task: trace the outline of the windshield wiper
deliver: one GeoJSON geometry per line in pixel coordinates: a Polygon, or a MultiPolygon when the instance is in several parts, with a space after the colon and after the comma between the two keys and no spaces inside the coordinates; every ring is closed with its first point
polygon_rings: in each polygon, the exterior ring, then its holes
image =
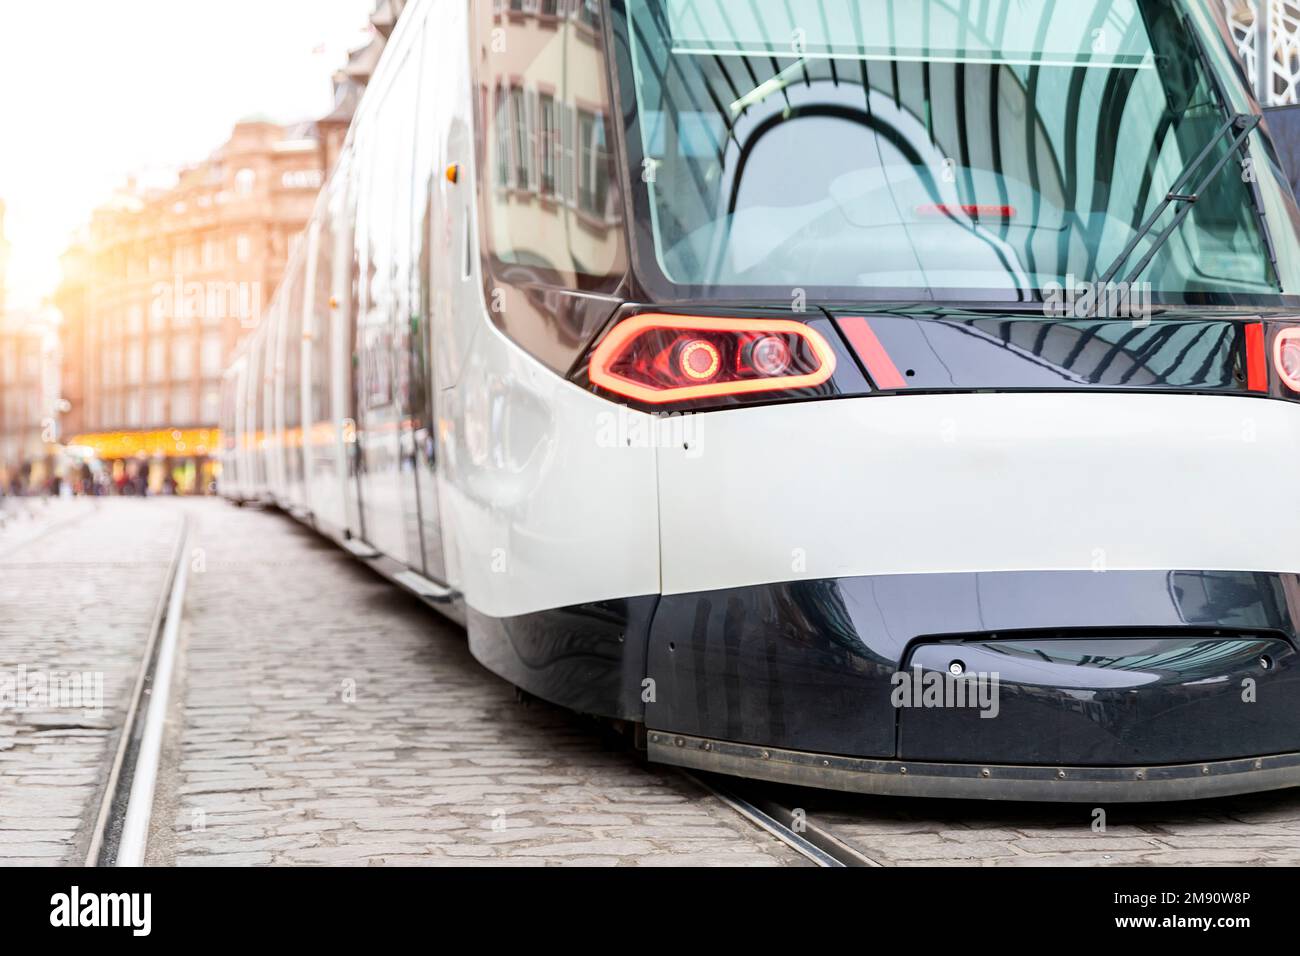
{"type": "Polygon", "coordinates": [[[1244,159],[1249,156],[1243,147],[1250,134],[1259,124],[1262,116],[1238,113],[1227,120],[1180,175],[1166,196],[1127,244],[1115,261],[1102,276],[1099,284],[1104,287],[1108,285],[1142,240],[1152,231],[1156,222],[1171,203],[1180,203],[1181,207],[1171,222],[1155,239],[1146,253],[1124,281],[1129,284],[1134,283],[1160,249],[1187,216],[1205,188],[1210,184],[1234,154],[1240,151],[1244,159]],[[1191,192],[1183,192],[1192,177],[1204,164],[1225,134],[1237,131],[1229,148],[1191,192]]]}

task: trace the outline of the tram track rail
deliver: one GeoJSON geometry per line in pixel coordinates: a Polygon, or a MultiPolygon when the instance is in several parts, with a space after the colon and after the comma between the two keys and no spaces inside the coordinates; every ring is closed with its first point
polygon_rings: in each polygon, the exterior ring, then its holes
{"type": "Polygon", "coordinates": [[[761,786],[745,781],[696,772],[681,770],[683,776],[712,795],[751,824],[765,831],[816,865],[822,867],[878,867],[883,866],[837,836],[832,830],[807,819],[800,809],[767,794],[761,786]]]}
{"type": "Polygon", "coordinates": [[[94,822],[84,862],[86,866],[143,866],[150,815],[152,807],[176,645],[183,609],[188,566],[186,558],[191,532],[190,518],[183,514],[170,561],[151,619],[150,626],[94,822]]]}

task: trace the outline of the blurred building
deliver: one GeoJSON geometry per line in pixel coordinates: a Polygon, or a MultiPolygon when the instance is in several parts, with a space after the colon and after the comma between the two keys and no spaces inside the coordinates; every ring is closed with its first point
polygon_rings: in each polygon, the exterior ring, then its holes
{"type": "Polygon", "coordinates": [[[15,484],[41,483],[48,472],[46,439],[54,441],[50,429],[58,398],[56,350],[57,346],[47,314],[7,310],[5,291],[10,244],[6,239],[4,202],[0,200],[0,491],[9,492],[15,484]]]}
{"type": "Polygon", "coordinates": [[[333,169],[357,106],[402,11],[406,5],[406,0],[377,0],[376,7],[370,18],[373,33],[369,42],[349,52],[347,62],[333,77],[334,93],[334,107],[331,112],[316,122],[327,172],[333,169]]]}
{"type": "Polygon", "coordinates": [[[170,475],[181,492],[205,491],[213,478],[221,374],[242,337],[256,325],[282,277],[292,242],[308,221],[319,189],[333,167],[360,99],[405,1],[377,0],[369,42],[353,51],[334,77],[334,108],[319,120],[285,127],[257,117],[237,124],[229,141],[202,163],[182,171],[174,188],[148,191],[131,184],[93,214],[89,228],[62,256],[62,282],[53,299],[62,316],[63,432],[67,443],[110,464],[115,477],[145,472],[150,488],[160,490],[170,475]]]}
{"type": "Polygon", "coordinates": [[[292,238],[304,228],[323,178],[321,149],[312,131],[253,119],[237,124],[230,139],[206,161],[183,171],[174,187],[163,190],[125,189],[94,213],[87,234],[63,255],[63,280],[53,299],[63,316],[65,427],[68,443],[93,450],[99,459],[115,462],[114,470],[149,467],[149,484],[157,491],[170,473],[183,491],[202,490],[212,478],[209,454],[215,449],[220,375],[242,335],[257,323],[283,272],[292,238]]]}
{"type": "Polygon", "coordinates": [[[0,313],[0,483],[6,493],[16,489],[39,490],[53,472],[57,447],[57,422],[59,398],[59,346],[52,315],[47,311],[14,310],[0,313]]]}

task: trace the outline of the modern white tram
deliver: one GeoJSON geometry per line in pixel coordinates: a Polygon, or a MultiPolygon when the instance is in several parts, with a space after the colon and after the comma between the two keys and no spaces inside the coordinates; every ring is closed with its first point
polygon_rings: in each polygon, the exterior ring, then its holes
{"type": "Polygon", "coordinates": [[[486,667],[542,699],[638,727],[652,761],[860,792],[1049,800],[1163,800],[1300,784],[1300,514],[1287,490],[1300,465],[1300,217],[1219,3],[1172,0],[413,0],[402,15],[274,301],[225,376],[221,494],[281,506],[465,626],[472,652],[486,667]]]}

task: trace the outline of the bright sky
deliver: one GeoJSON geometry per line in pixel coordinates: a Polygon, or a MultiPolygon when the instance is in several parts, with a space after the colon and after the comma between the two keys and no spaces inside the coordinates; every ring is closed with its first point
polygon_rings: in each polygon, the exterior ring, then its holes
{"type": "Polygon", "coordinates": [[[13,248],[7,281],[10,306],[36,306],[58,283],[58,257],[79,225],[132,174],[151,182],[203,158],[224,142],[236,120],[262,113],[280,122],[317,118],[332,107],[331,74],[344,64],[346,51],[367,41],[373,0],[0,0],[0,196],[8,207],[5,229],[13,248]]]}

